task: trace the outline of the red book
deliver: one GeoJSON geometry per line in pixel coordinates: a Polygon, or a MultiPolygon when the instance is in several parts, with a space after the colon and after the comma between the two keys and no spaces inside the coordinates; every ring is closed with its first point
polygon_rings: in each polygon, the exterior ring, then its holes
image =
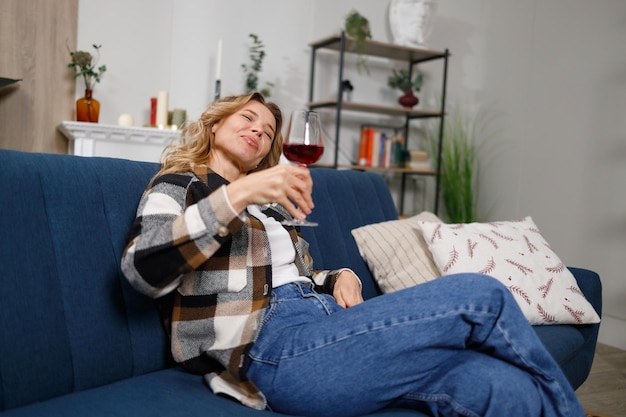
{"type": "Polygon", "coordinates": [[[361,132],[361,136],[359,146],[359,151],[357,161],[357,165],[362,166],[366,166],[367,162],[367,148],[368,132],[368,128],[362,128],[361,132]]]}
{"type": "Polygon", "coordinates": [[[366,166],[370,167],[372,166],[373,146],[374,142],[375,130],[374,128],[368,128],[367,137],[366,158],[366,166]]]}

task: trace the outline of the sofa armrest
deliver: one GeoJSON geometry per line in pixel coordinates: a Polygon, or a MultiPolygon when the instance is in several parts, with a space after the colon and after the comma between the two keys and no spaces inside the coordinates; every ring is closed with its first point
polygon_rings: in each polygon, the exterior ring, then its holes
{"type": "Polygon", "coordinates": [[[599,275],[595,272],[582,268],[568,267],[574,276],[580,289],[584,294],[587,299],[592,305],[600,317],[602,316],[602,284],[599,275]]]}
{"type": "MultiPolygon", "coordinates": [[[[585,381],[589,374],[593,361],[600,327],[600,323],[576,326],[584,340],[583,344],[576,355],[570,359],[560,364],[572,385],[575,390],[585,381]]],[[[576,280],[581,290],[587,299],[592,305],[600,317],[602,313],[602,289],[601,280],[598,274],[592,271],[586,269],[569,267],[576,280]]]]}

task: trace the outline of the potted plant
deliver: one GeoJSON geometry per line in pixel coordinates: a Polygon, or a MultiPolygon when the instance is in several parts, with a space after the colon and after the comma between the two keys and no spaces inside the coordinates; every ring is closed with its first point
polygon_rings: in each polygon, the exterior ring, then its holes
{"type": "Polygon", "coordinates": [[[363,68],[369,75],[369,70],[367,66],[366,60],[363,54],[365,50],[365,41],[372,38],[368,19],[355,10],[353,10],[346,16],[345,23],[345,33],[356,41],[354,50],[357,54],[357,70],[360,72],[363,68]]]}
{"type": "Polygon", "coordinates": [[[423,74],[418,71],[414,79],[412,79],[408,71],[404,69],[393,69],[392,74],[388,78],[388,86],[391,88],[397,88],[404,92],[404,95],[399,98],[398,101],[403,107],[411,108],[418,104],[419,100],[413,93],[413,91],[419,92],[423,83],[423,74]]]}
{"type": "MultiPolygon", "coordinates": [[[[252,64],[242,64],[241,66],[246,76],[245,83],[245,92],[249,93],[257,91],[258,88],[259,78],[258,74],[262,71],[262,64],[265,56],[264,45],[256,34],[250,33],[249,36],[252,40],[252,44],[249,48],[249,57],[252,64]]],[[[271,93],[270,89],[274,84],[266,81],[266,87],[259,91],[264,97],[269,97],[271,93]]]]}
{"type": "Polygon", "coordinates": [[[100,103],[92,97],[93,89],[96,83],[99,83],[102,75],[107,69],[105,65],[101,65],[96,67],[100,57],[100,51],[101,45],[93,45],[97,55],[95,59],[91,53],[84,51],[70,51],[71,62],[67,66],[75,71],[74,78],[82,77],[85,84],[85,95],[76,101],[76,117],[77,121],[93,122],[98,123],[100,103]]]}

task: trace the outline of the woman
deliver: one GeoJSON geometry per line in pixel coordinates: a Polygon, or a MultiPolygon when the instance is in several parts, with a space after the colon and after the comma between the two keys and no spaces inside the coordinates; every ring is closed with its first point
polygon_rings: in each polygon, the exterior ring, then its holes
{"type": "Polygon", "coordinates": [[[584,416],[583,412],[561,370],[541,344],[506,288],[491,278],[473,273],[448,277],[363,302],[359,279],[351,270],[313,271],[306,243],[295,228],[282,226],[279,221],[289,216],[304,218],[313,209],[311,176],[306,167],[278,164],[282,143],[282,117],[279,108],[256,93],[215,101],[196,122],[183,129],[181,143],[167,151],[162,167],[142,197],[121,266],[131,284],[145,294],[160,299],[165,322],[171,333],[171,350],[176,361],[190,371],[204,375],[213,392],[228,395],[253,408],[270,409],[289,414],[320,416],[357,416],[387,407],[405,407],[445,416],[584,416]]]}

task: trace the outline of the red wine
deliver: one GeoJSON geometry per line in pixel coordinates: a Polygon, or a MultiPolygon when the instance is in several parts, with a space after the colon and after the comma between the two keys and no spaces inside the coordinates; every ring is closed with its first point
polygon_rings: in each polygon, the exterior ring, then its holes
{"type": "Polygon", "coordinates": [[[321,156],[323,152],[323,146],[317,145],[291,144],[283,144],[283,152],[286,158],[291,161],[301,163],[306,165],[311,164],[317,161],[321,156]]]}

